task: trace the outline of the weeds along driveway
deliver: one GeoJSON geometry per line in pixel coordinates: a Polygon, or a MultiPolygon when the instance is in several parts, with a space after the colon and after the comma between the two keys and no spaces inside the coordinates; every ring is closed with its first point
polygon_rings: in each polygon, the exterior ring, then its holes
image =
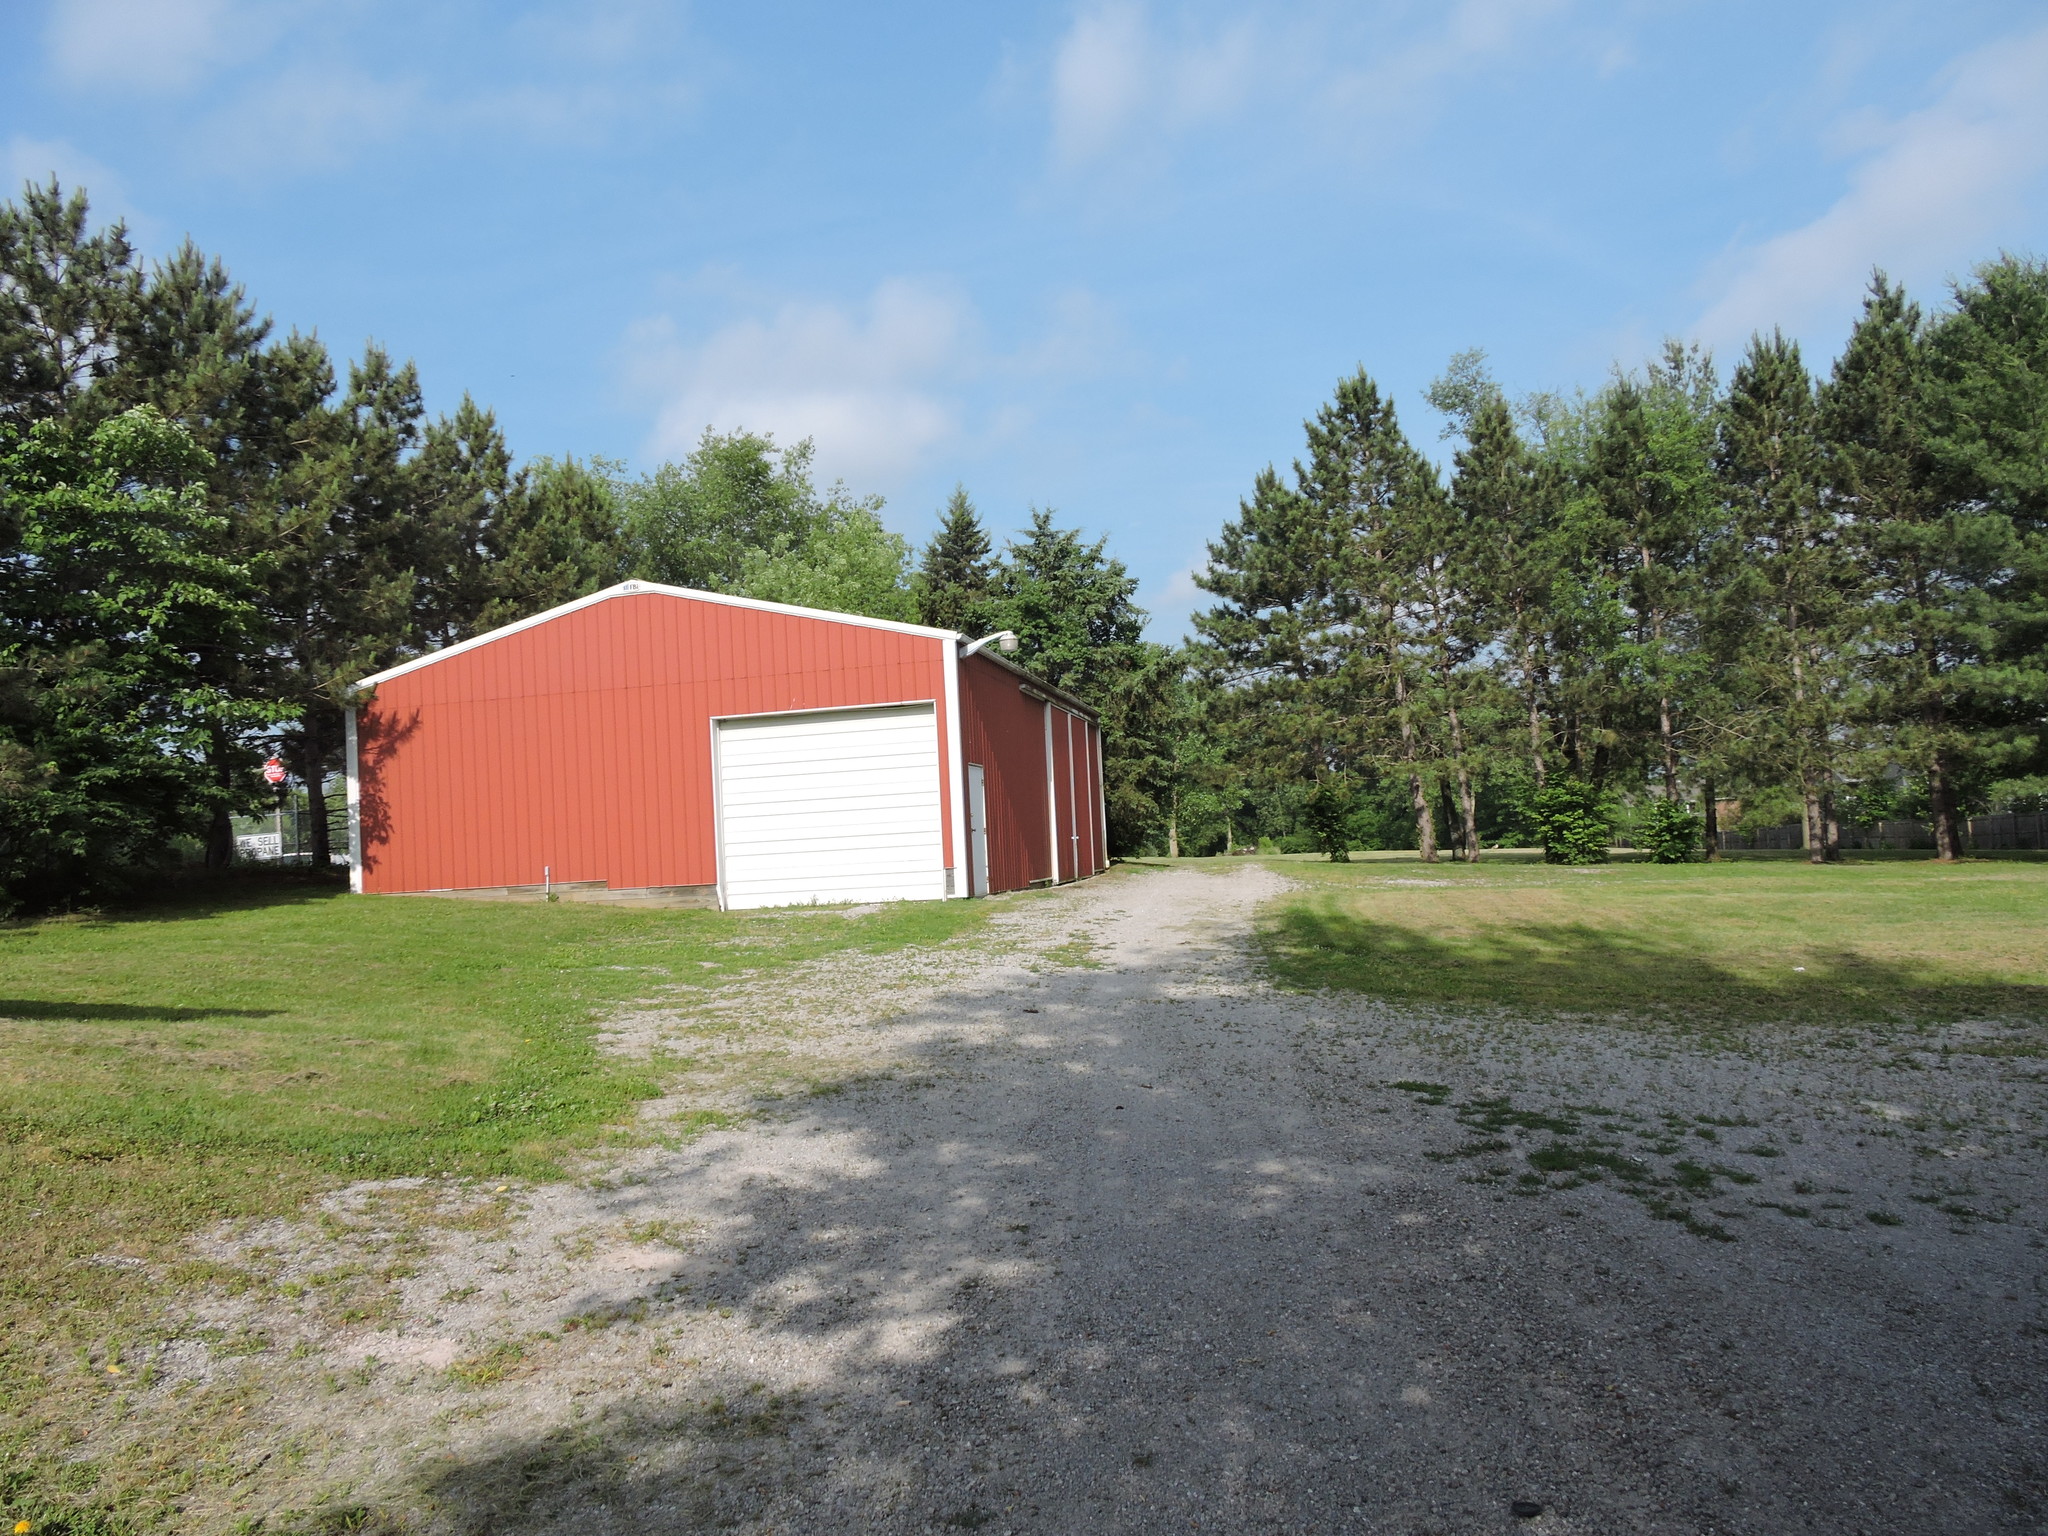
{"type": "Polygon", "coordinates": [[[1249,945],[1255,910],[1285,885],[1264,867],[1133,871],[1012,905],[994,945],[835,961],[692,1015],[650,1007],[616,1021],[614,1048],[688,1058],[647,1129],[747,1092],[764,1050],[825,1088],[770,1104],[741,1128],[616,1153],[581,1181],[477,1197],[419,1182],[358,1187],[330,1201],[321,1222],[220,1238],[217,1257],[283,1252],[304,1276],[406,1255],[384,1314],[341,1324],[276,1300],[220,1301],[213,1322],[267,1338],[276,1474],[252,1474],[217,1516],[356,1529],[554,1532],[1919,1532],[2039,1531],[2048,1515],[2041,1079],[2033,1056],[1951,1054],[1939,1072],[1902,1073],[1892,1045],[1832,1029],[1793,1048],[1707,1051],[1671,1034],[1398,1011],[1355,998],[1289,996],[1259,981],[1249,945]]]}

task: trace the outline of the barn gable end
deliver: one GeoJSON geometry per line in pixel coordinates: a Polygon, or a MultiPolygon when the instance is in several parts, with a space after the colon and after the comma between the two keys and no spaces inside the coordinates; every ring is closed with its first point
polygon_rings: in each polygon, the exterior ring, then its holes
{"type": "Polygon", "coordinates": [[[368,893],[500,892],[548,886],[589,891],[692,891],[725,905],[968,894],[963,765],[970,757],[990,775],[993,890],[1042,880],[1057,840],[1061,880],[1099,870],[1098,735],[1075,701],[1026,698],[1018,670],[977,655],[961,661],[953,632],[642,583],[627,583],[364,679],[350,728],[351,853],[355,888],[368,893]],[[1056,828],[1046,822],[1045,719],[1060,716],[1056,828]]]}

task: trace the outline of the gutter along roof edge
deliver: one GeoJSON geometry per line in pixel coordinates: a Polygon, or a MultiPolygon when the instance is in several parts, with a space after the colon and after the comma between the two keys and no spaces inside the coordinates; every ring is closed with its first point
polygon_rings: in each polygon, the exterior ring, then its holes
{"type": "Polygon", "coordinates": [[[1100,712],[1073,694],[1051,683],[1020,665],[998,654],[984,650],[966,660],[985,659],[1020,678],[1026,685],[1070,712],[1084,717],[1100,726],[1100,712]]]}

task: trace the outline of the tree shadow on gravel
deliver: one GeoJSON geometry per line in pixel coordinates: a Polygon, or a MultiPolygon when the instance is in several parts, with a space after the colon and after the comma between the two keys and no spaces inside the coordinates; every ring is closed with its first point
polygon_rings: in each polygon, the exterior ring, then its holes
{"type": "Polygon", "coordinates": [[[2000,1356],[1974,1313],[1925,1314],[1908,1333],[1885,1322],[1896,1297],[1875,1271],[1831,1278],[1745,1311],[1745,1252],[1697,1242],[1629,1208],[1629,1251],[1543,1234],[1542,1217],[1396,1146],[1324,1135],[1287,1091],[1239,1091],[1287,1071],[1282,1056],[1215,1025],[1226,1003],[1135,966],[943,999],[920,1020],[933,1028],[898,1076],[805,1101],[770,1131],[711,1136],[602,1198],[591,1219],[630,1227],[700,1217],[708,1236],[666,1277],[574,1289],[497,1382],[441,1385],[443,1422],[506,1418],[504,1431],[412,1469],[409,1497],[264,1530],[515,1532],[1132,1532],[1511,1528],[1510,1503],[1529,1499],[1593,1529],[1794,1528],[1823,1488],[1853,1530],[1965,1529],[1984,1508],[1984,1471],[2025,1439],[2024,1423],[1987,1422],[2033,1390],[2024,1359],[2000,1356]],[[1839,1459],[1882,1450],[1887,1465],[1930,1473],[1925,1493],[1883,1480],[1837,1494],[1839,1459]],[[1000,1047],[947,1039],[946,1027],[993,1023],[1000,1047]],[[1915,1438],[1927,1422],[1959,1425],[1954,1452],[1915,1438]]]}

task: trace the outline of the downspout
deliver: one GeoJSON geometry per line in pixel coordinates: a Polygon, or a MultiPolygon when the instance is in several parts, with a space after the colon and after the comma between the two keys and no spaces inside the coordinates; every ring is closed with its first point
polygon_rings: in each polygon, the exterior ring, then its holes
{"type": "Polygon", "coordinates": [[[948,782],[951,787],[949,820],[952,856],[946,867],[944,896],[949,897],[971,895],[971,876],[963,883],[956,872],[968,868],[972,859],[966,843],[965,810],[966,783],[964,775],[963,724],[960,712],[960,661],[962,653],[957,640],[950,638],[940,642],[945,655],[944,676],[947,738],[945,748],[948,782]]]}
{"type": "Polygon", "coordinates": [[[360,895],[364,888],[364,869],[360,806],[359,744],[357,710],[349,707],[344,713],[345,747],[344,758],[350,890],[360,895]]]}
{"type": "Polygon", "coordinates": [[[1100,844],[1097,850],[1098,871],[1108,868],[1106,782],[1101,731],[1098,725],[1092,728],[1096,796],[1100,812],[1100,844]]]}
{"type": "Polygon", "coordinates": [[[1049,848],[1051,863],[1050,884],[1060,884],[1055,764],[1053,749],[1052,705],[1048,700],[1044,705],[1044,739],[1046,776],[1049,848]]]}
{"type": "Polygon", "coordinates": [[[1073,879],[1081,879],[1081,791],[1076,787],[1073,772],[1073,715],[1067,715],[1067,805],[1073,806],[1073,817],[1067,826],[1067,839],[1073,853],[1073,879]]]}

